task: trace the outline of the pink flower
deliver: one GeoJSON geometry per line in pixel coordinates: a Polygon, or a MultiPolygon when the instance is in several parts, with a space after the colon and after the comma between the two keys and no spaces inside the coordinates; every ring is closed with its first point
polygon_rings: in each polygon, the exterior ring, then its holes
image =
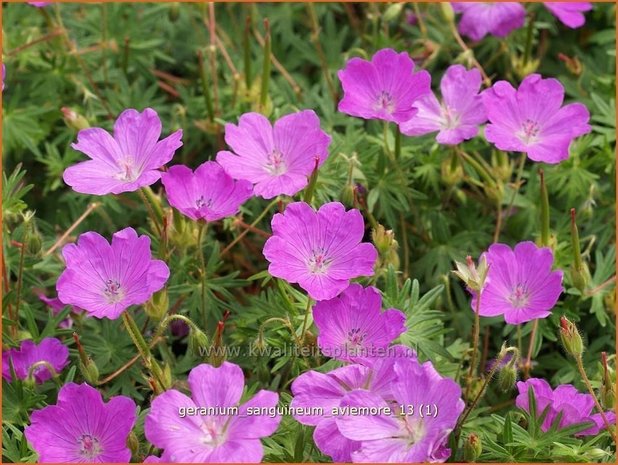
{"type": "Polygon", "coordinates": [[[333,298],[348,287],[350,279],[361,276],[370,276],[374,274],[373,267],[377,258],[377,251],[373,245],[368,243],[361,243],[365,230],[362,216],[358,210],[353,209],[347,212],[341,203],[333,202],[323,205],[317,212],[306,203],[296,202],[288,205],[284,212],[274,215],[271,223],[273,234],[264,245],[263,254],[270,263],[269,270],[271,275],[299,285],[315,300],[325,300],[333,298]]]}
{"type": "Polygon", "coordinates": [[[320,129],[320,120],[312,110],[305,110],[284,116],[271,125],[267,118],[257,113],[248,113],[241,116],[238,125],[229,124],[225,125],[225,140],[234,152],[222,151],[217,154],[217,161],[233,178],[247,180],[254,184],[255,194],[267,199],[282,195],[294,195],[307,186],[309,176],[316,166],[321,166],[328,156],[328,148],[332,138],[320,129]]]}
{"type": "Polygon", "coordinates": [[[558,80],[552,78],[544,79],[538,74],[533,74],[526,77],[516,91],[507,81],[499,81],[481,94],[490,124],[486,125],[485,133],[486,139],[494,144],[499,150],[525,152],[531,160],[554,164],[558,163],[568,158],[570,144],[573,139],[589,132],[591,128],[588,123],[590,115],[586,107],[580,103],[573,103],[562,107],[564,96],[564,88],[558,80]]]}
{"type": "Polygon", "coordinates": [[[295,419],[302,424],[316,427],[313,434],[314,442],[321,452],[331,457],[334,462],[350,462],[352,458],[352,453],[360,448],[360,443],[343,436],[337,426],[337,419],[340,415],[334,410],[340,406],[347,393],[359,390],[367,390],[388,401],[393,401],[392,386],[397,377],[393,368],[395,361],[404,358],[416,359],[416,355],[412,349],[402,345],[390,347],[386,356],[373,359],[369,364],[354,364],[338,368],[324,374],[313,370],[304,373],[297,377],[292,384],[291,389],[294,396],[289,407],[305,412],[320,411],[323,415],[295,415],[295,419]]]}
{"type": "Polygon", "coordinates": [[[459,23],[458,28],[461,34],[475,41],[479,41],[488,34],[498,37],[505,37],[513,31],[524,26],[526,13],[524,8],[520,3],[514,2],[456,2],[451,4],[456,12],[462,12],[462,17],[459,23]]]}
{"type": "Polygon", "coordinates": [[[70,462],[95,463],[129,463],[132,454],[126,444],[128,436],[136,421],[136,405],[130,398],[123,396],[114,396],[107,403],[103,402],[101,393],[87,384],[68,383],[60,389],[56,405],[51,405],[33,412],[30,419],[32,423],[25,428],[25,436],[39,456],[39,463],[65,463],[70,462]]]}
{"type": "Polygon", "coordinates": [[[394,362],[395,379],[392,383],[392,392],[394,403],[369,390],[356,390],[348,392],[339,404],[343,408],[373,408],[377,414],[356,414],[340,415],[336,420],[337,427],[344,437],[360,443],[360,447],[351,454],[353,462],[444,462],[451,453],[446,446],[448,438],[464,408],[464,402],[461,398],[461,390],[458,384],[450,378],[445,378],[438,374],[429,361],[421,365],[418,361],[408,358],[402,358],[394,362]]]}
{"type": "Polygon", "coordinates": [[[189,168],[183,165],[172,166],[167,172],[162,174],[161,180],[165,188],[169,203],[185,215],[194,220],[214,221],[235,215],[238,211],[241,204],[252,196],[252,186],[250,182],[244,180],[234,181],[223,169],[220,165],[213,161],[208,161],[199,166],[194,172],[189,168]]]}
{"type": "Polygon", "coordinates": [[[345,361],[357,361],[362,358],[381,356],[391,342],[406,330],[405,323],[406,317],[400,310],[390,309],[382,312],[381,307],[382,299],[378,290],[373,287],[364,288],[358,284],[351,285],[337,297],[316,303],[313,312],[314,321],[319,331],[318,344],[324,355],[345,361]]]}
{"type": "Polygon", "coordinates": [[[41,8],[46,6],[50,4],[52,2],[26,2],[30,5],[34,6],[38,8],[41,8]]]}
{"type": "Polygon", "coordinates": [[[161,129],[161,122],[156,112],[150,107],[140,113],[133,109],[125,110],[115,122],[113,136],[101,128],[90,128],[81,130],[78,134],[78,142],[71,145],[74,149],[85,153],[91,160],[79,163],[66,169],[64,173],[64,181],[77,192],[97,195],[116,194],[133,191],[156,182],[162,174],[157,170],[170,161],[177,149],[181,146],[182,129],[177,131],[168,137],[160,141],[161,129]]]}
{"type": "Polygon", "coordinates": [[[586,2],[544,2],[545,7],[557,18],[565,25],[571,28],[579,28],[585,24],[585,17],[583,13],[592,9],[592,3],[586,2]]]}
{"type": "MultiPolygon", "coordinates": [[[[532,242],[521,242],[515,246],[514,250],[503,244],[493,244],[484,255],[489,267],[485,285],[481,293],[479,315],[489,317],[503,315],[507,324],[519,324],[549,316],[559,297],[562,292],[562,278],[563,274],[561,270],[552,271],[553,255],[549,248],[539,248],[532,242]]],[[[473,296],[471,305],[472,309],[476,309],[477,299],[476,293],[470,290],[473,296]]]]}
{"type": "Polygon", "coordinates": [[[482,79],[480,73],[477,69],[466,70],[462,65],[451,65],[447,70],[441,81],[442,103],[439,102],[432,92],[420,98],[416,106],[419,112],[409,120],[399,124],[402,133],[409,136],[417,136],[439,131],[436,140],[442,144],[458,144],[465,140],[473,138],[478,132],[478,126],[487,120],[479,92],[482,79]]]}
{"type": "MultiPolygon", "coordinates": [[[[39,299],[52,309],[53,315],[56,315],[62,311],[66,306],[65,304],[61,302],[59,298],[50,298],[42,294],[38,294],[39,299]]],[[[69,316],[58,324],[59,328],[67,329],[71,328],[73,324],[73,321],[69,313],[69,316]]],[[[83,309],[76,307],[71,307],[71,313],[82,313],[83,309]]]]}
{"type": "Polygon", "coordinates": [[[11,382],[11,376],[10,363],[12,362],[17,378],[23,380],[27,379],[31,370],[35,381],[40,384],[52,378],[52,374],[46,365],[39,362],[47,362],[54,370],[58,374],[69,364],[69,351],[67,347],[63,345],[61,341],[55,338],[44,338],[37,344],[31,340],[26,340],[22,341],[19,349],[2,350],[2,366],[3,376],[7,381],[11,382]]]}
{"type": "Polygon", "coordinates": [[[153,294],[164,286],[169,276],[169,269],[163,261],[151,259],[150,240],[149,236],[138,236],[134,228],[126,228],[113,235],[111,244],[97,232],[87,232],[78,237],[78,243],[65,246],[62,252],[66,262],[66,268],[57,281],[58,298],[64,303],[81,307],[87,312],[98,318],[117,319],[130,305],[139,305],[148,301],[153,294]]]}
{"type": "Polygon", "coordinates": [[[401,123],[410,119],[416,114],[417,110],[414,105],[420,97],[430,92],[430,74],[425,70],[414,73],[414,63],[407,52],[398,53],[391,49],[382,49],[375,54],[370,61],[355,57],[348,61],[344,69],[339,71],[338,75],[345,95],[339,103],[338,110],[349,115],[367,119],[380,119],[397,123],[401,123]]]}
{"type": "MultiPolygon", "coordinates": [[[[605,426],[600,413],[592,414],[595,410],[594,400],[590,394],[579,393],[575,387],[569,384],[560,385],[554,391],[546,380],[537,378],[531,378],[526,381],[517,383],[519,394],[516,399],[516,406],[530,413],[528,389],[532,388],[536,404],[536,413],[539,418],[547,407],[548,412],[541,426],[542,431],[548,431],[559,414],[563,414],[558,425],[560,429],[579,423],[590,422],[593,426],[576,434],[576,436],[597,435],[605,426]]],[[[615,412],[605,411],[606,418],[611,425],[615,425],[616,419],[615,412]]]]}
{"type": "Polygon", "coordinates": [[[269,409],[274,409],[278,402],[278,393],[260,390],[251,399],[239,406],[244,386],[244,377],[240,367],[225,361],[218,369],[204,363],[196,367],[189,373],[188,382],[192,395],[192,399],[173,388],[154,398],[144,424],[146,438],[155,446],[164,450],[160,462],[207,463],[236,462],[259,463],[263,456],[263,449],[260,438],[273,434],[281,421],[281,414],[270,415],[269,409]]]}

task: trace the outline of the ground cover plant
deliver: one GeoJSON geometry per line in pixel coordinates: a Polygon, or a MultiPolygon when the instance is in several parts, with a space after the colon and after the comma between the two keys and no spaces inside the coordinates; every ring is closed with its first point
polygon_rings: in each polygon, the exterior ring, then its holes
{"type": "Polygon", "coordinates": [[[3,239],[2,460],[8,462],[615,462],[615,5],[607,3],[378,3],[367,4],[101,3],[3,3],[2,184],[3,239]]]}

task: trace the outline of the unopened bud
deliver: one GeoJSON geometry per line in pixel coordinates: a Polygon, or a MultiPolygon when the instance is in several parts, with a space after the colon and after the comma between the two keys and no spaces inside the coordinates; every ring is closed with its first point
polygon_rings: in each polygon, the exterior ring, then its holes
{"type": "Polygon", "coordinates": [[[151,298],[144,306],[145,311],[148,316],[154,320],[157,321],[161,320],[166,314],[168,310],[169,306],[169,299],[168,294],[165,288],[153,294],[151,298]]]}
{"type": "Polygon", "coordinates": [[[510,392],[514,388],[517,377],[517,371],[515,367],[509,364],[507,364],[504,368],[500,370],[498,377],[498,386],[502,391],[506,392],[510,392]]]}
{"type": "Polygon", "coordinates": [[[28,253],[36,257],[40,253],[42,246],[41,237],[33,219],[27,226],[26,224],[27,230],[25,241],[25,246],[28,253]]]}
{"type": "Polygon", "coordinates": [[[464,174],[463,167],[458,157],[454,155],[452,155],[443,160],[441,164],[441,180],[448,186],[452,186],[462,181],[464,174]]]}
{"type": "Polygon", "coordinates": [[[388,22],[394,20],[401,12],[403,7],[403,3],[395,3],[391,5],[390,5],[383,14],[382,16],[382,20],[388,22]]]}
{"type": "Polygon", "coordinates": [[[347,206],[354,206],[355,196],[355,186],[347,182],[341,192],[340,196],[342,203],[347,206]]]}
{"type": "Polygon", "coordinates": [[[475,433],[471,433],[467,438],[464,444],[464,460],[467,462],[475,462],[480,456],[482,452],[482,446],[481,439],[475,433]]]}
{"type": "Polygon", "coordinates": [[[88,357],[85,365],[80,359],[78,362],[78,367],[80,371],[86,382],[92,385],[97,385],[99,378],[99,371],[97,366],[92,359],[93,358],[88,357]]]}
{"type": "Polygon", "coordinates": [[[576,358],[580,357],[584,350],[583,341],[575,324],[570,321],[563,315],[560,319],[560,337],[567,353],[576,358]]]}
{"type": "Polygon", "coordinates": [[[204,332],[197,328],[191,328],[189,336],[189,348],[192,353],[201,357],[205,352],[209,344],[208,339],[204,332]]]}
{"type": "Polygon", "coordinates": [[[68,127],[79,131],[90,127],[90,126],[86,118],[78,113],[74,110],[68,107],[62,107],[61,109],[65,123],[68,127]]]}
{"type": "Polygon", "coordinates": [[[380,266],[386,268],[392,265],[395,270],[399,268],[398,242],[394,239],[394,232],[391,230],[386,230],[383,225],[378,225],[372,232],[372,239],[379,253],[380,259],[380,266]]]}
{"type": "Polygon", "coordinates": [[[444,18],[449,24],[454,24],[455,18],[455,13],[450,3],[446,2],[440,2],[441,11],[444,18]]]}
{"type": "Polygon", "coordinates": [[[136,455],[138,453],[139,449],[139,441],[135,433],[131,432],[127,438],[126,444],[127,446],[130,450],[132,454],[132,455],[136,455]]]}
{"type": "Polygon", "coordinates": [[[486,280],[489,267],[486,260],[485,256],[482,256],[479,262],[478,269],[470,256],[466,256],[466,264],[459,262],[455,262],[457,270],[451,271],[471,289],[476,292],[480,292],[483,288],[486,280]]]}

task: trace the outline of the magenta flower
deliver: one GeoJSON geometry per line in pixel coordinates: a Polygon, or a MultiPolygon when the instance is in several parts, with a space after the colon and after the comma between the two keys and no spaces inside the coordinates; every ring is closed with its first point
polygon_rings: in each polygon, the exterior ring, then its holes
{"type": "Polygon", "coordinates": [[[253,189],[250,182],[243,180],[234,181],[224,170],[220,165],[213,161],[208,161],[199,166],[194,172],[189,168],[183,165],[177,165],[170,168],[167,172],[162,174],[161,180],[165,188],[169,203],[185,215],[194,220],[214,221],[235,215],[238,211],[241,204],[251,197],[253,189]]]}
{"type": "Polygon", "coordinates": [[[136,421],[136,405],[130,398],[123,396],[114,396],[105,404],[100,392],[87,384],[68,383],[60,389],[56,405],[51,405],[33,412],[30,418],[31,424],[25,428],[25,436],[39,456],[39,463],[63,463],[70,462],[129,463],[132,454],[126,444],[128,436],[136,421]]]}
{"type": "MultiPolygon", "coordinates": [[[[549,248],[538,248],[532,241],[518,243],[513,250],[505,244],[492,244],[484,255],[489,267],[486,282],[481,294],[479,315],[489,317],[503,315],[507,324],[519,324],[549,316],[559,297],[562,292],[562,280],[563,274],[561,270],[552,271],[553,255],[549,248]]],[[[469,289],[473,296],[471,307],[475,311],[477,302],[477,294],[469,289]]]]}
{"type": "Polygon", "coordinates": [[[357,361],[361,358],[381,356],[391,342],[406,330],[405,323],[406,317],[400,310],[390,309],[382,312],[381,307],[382,299],[378,290],[373,287],[364,288],[358,284],[351,285],[337,297],[316,303],[313,312],[314,321],[319,331],[318,344],[325,356],[345,361],[357,361]]]}
{"type": "Polygon", "coordinates": [[[65,182],[77,192],[97,195],[116,194],[133,191],[152,184],[159,180],[161,173],[158,169],[170,161],[178,148],[182,146],[182,130],[177,131],[159,142],[162,126],[157,113],[152,108],[147,108],[141,113],[131,109],[123,111],[114,124],[113,136],[101,128],[90,128],[81,130],[78,134],[78,142],[71,145],[75,150],[85,153],[91,160],[79,163],[66,169],[63,176],[65,182]]]}
{"type": "MultiPolygon", "coordinates": [[[[578,423],[591,422],[591,427],[576,434],[576,436],[597,435],[605,426],[600,413],[592,414],[594,410],[594,401],[591,395],[579,393],[575,387],[569,384],[558,386],[554,391],[546,380],[537,378],[531,378],[526,381],[517,383],[519,394],[516,399],[516,406],[530,413],[528,388],[532,388],[536,404],[536,413],[539,418],[545,409],[549,408],[548,413],[541,426],[542,431],[548,431],[556,419],[559,413],[563,413],[558,428],[564,428],[578,423]]],[[[608,411],[604,413],[609,423],[613,425],[616,421],[615,411],[608,411]]]]}
{"type": "Polygon", "coordinates": [[[402,358],[394,363],[396,378],[392,385],[392,392],[395,403],[389,402],[375,392],[364,390],[356,390],[347,393],[341,402],[341,407],[360,408],[365,407],[379,409],[377,414],[340,415],[336,420],[337,427],[344,437],[360,443],[360,447],[351,454],[353,462],[434,462],[445,461],[451,453],[446,444],[448,436],[455,426],[458,418],[464,408],[460,386],[450,378],[445,378],[437,373],[430,362],[422,364],[413,359],[402,358]]]}
{"type": "Polygon", "coordinates": [[[290,407],[294,409],[301,409],[304,413],[311,412],[311,409],[318,409],[323,415],[294,415],[295,419],[302,424],[316,427],[313,434],[314,442],[321,452],[331,457],[334,462],[350,462],[352,458],[352,453],[360,447],[360,443],[345,437],[339,431],[336,420],[339,415],[335,409],[340,407],[342,401],[347,393],[359,390],[368,390],[389,401],[393,399],[391,388],[395,380],[394,361],[406,357],[416,361],[416,355],[412,349],[404,346],[393,346],[385,357],[376,358],[368,365],[354,364],[335,369],[325,374],[313,370],[304,373],[297,377],[292,384],[291,389],[293,396],[290,407]]]}
{"type": "Polygon", "coordinates": [[[207,463],[236,462],[259,463],[263,456],[263,449],[260,438],[273,434],[281,421],[281,415],[275,411],[278,401],[278,393],[260,390],[247,402],[239,406],[239,402],[243,393],[244,377],[240,367],[225,361],[218,369],[204,363],[196,367],[189,373],[188,382],[192,394],[191,398],[174,389],[165,392],[154,399],[145,421],[145,434],[147,439],[158,448],[165,449],[160,462],[207,463]]]}
{"type": "Polygon", "coordinates": [[[406,121],[413,117],[417,111],[415,105],[420,97],[430,92],[430,74],[425,70],[413,73],[415,64],[406,51],[398,53],[391,49],[382,49],[375,54],[370,61],[356,57],[349,60],[344,69],[339,71],[338,75],[344,91],[344,95],[338,106],[338,110],[349,115],[367,119],[379,119],[399,123],[406,121]]]}
{"type": "Polygon", "coordinates": [[[66,268],[59,278],[56,285],[59,300],[67,304],[77,306],[96,317],[117,319],[125,309],[132,305],[139,305],[148,301],[153,294],[164,286],[169,276],[169,268],[162,260],[151,260],[150,239],[147,235],[139,236],[133,228],[126,228],[118,232],[114,233],[111,244],[97,232],[87,232],[78,237],[78,244],[68,244],[62,251],[66,264],[66,268]]]}
{"type": "Polygon", "coordinates": [[[69,350],[59,339],[47,337],[43,339],[37,344],[31,340],[26,340],[22,341],[19,349],[15,349],[3,350],[2,359],[3,377],[10,383],[11,379],[10,362],[12,362],[17,378],[26,381],[32,369],[32,374],[36,383],[40,384],[52,378],[52,374],[46,365],[40,362],[45,362],[51,366],[58,375],[69,363],[69,350]]]}
{"type": "MultiPolygon", "coordinates": [[[[49,298],[43,294],[39,294],[38,297],[39,299],[52,309],[53,315],[57,315],[67,306],[59,300],[57,297],[53,298],[49,298]]],[[[68,329],[72,327],[73,321],[70,315],[58,324],[58,328],[68,329]]],[[[71,307],[71,313],[82,313],[84,310],[78,307],[71,307]]]]}
{"type": "Polygon", "coordinates": [[[316,166],[321,166],[328,156],[328,148],[332,138],[320,129],[320,120],[312,110],[306,110],[284,116],[271,125],[267,118],[257,113],[248,113],[241,116],[238,125],[225,124],[225,140],[234,152],[222,151],[217,154],[217,162],[235,179],[247,180],[254,184],[255,194],[267,199],[282,195],[294,195],[307,186],[309,176],[316,166]]]}
{"type": "Polygon", "coordinates": [[[439,102],[433,93],[422,96],[416,105],[418,112],[415,116],[399,125],[402,133],[409,136],[417,136],[439,131],[436,140],[442,144],[458,144],[465,140],[473,138],[478,132],[478,126],[486,121],[486,115],[479,92],[482,80],[480,73],[477,69],[466,70],[463,65],[451,65],[447,70],[441,81],[442,104],[439,102]]]}
{"type": "Polygon", "coordinates": [[[517,91],[507,81],[499,81],[481,94],[490,124],[486,126],[485,133],[486,139],[494,144],[499,150],[525,152],[531,160],[554,164],[558,163],[568,158],[570,144],[573,139],[589,132],[591,128],[588,123],[590,116],[586,107],[580,103],[573,103],[562,107],[564,96],[564,88],[558,80],[552,78],[543,79],[537,73],[525,77],[517,91]]]}
{"type": "Polygon", "coordinates": [[[462,35],[466,36],[475,41],[479,41],[488,34],[498,37],[505,37],[515,30],[524,26],[526,13],[524,8],[520,3],[514,2],[456,2],[452,4],[454,11],[462,13],[462,16],[458,26],[459,31],[462,35]]]}
{"type": "Polygon", "coordinates": [[[334,202],[324,204],[317,212],[306,203],[296,202],[288,205],[283,213],[275,214],[271,223],[273,234],[264,245],[263,254],[270,263],[269,270],[271,275],[299,285],[315,300],[325,300],[333,298],[348,287],[350,279],[361,276],[370,276],[374,274],[373,267],[377,258],[377,251],[373,245],[368,243],[361,243],[364,233],[364,224],[362,216],[358,210],[354,209],[346,212],[342,203],[334,202]]]}
{"type": "Polygon", "coordinates": [[[557,18],[565,25],[571,28],[579,28],[585,24],[585,17],[583,13],[592,9],[592,3],[586,2],[544,2],[545,7],[557,18]]]}
{"type": "Polygon", "coordinates": [[[27,2],[29,5],[34,6],[38,8],[41,8],[46,6],[50,4],[52,2],[27,2]]]}

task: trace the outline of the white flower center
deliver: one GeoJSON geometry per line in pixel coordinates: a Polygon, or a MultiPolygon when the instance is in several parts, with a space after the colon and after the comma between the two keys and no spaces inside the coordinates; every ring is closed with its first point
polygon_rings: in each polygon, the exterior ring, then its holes
{"type": "Polygon", "coordinates": [[[102,451],[102,447],[99,440],[95,437],[88,434],[84,434],[78,439],[79,451],[80,455],[85,458],[89,459],[93,459],[100,455],[102,451]]]}
{"type": "Polygon", "coordinates": [[[403,421],[404,425],[404,437],[407,441],[408,446],[410,447],[419,442],[425,436],[426,432],[426,428],[423,420],[416,411],[414,415],[404,415],[401,417],[403,421]]]}
{"type": "Polygon", "coordinates": [[[308,266],[310,273],[322,275],[325,274],[329,267],[332,260],[328,258],[327,253],[321,248],[317,248],[319,249],[314,250],[312,255],[308,261],[308,266]]]}
{"type": "Polygon", "coordinates": [[[216,447],[226,442],[227,438],[227,435],[225,431],[220,431],[216,423],[212,421],[203,421],[200,427],[204,434],[201,441],[203,444],[212,447],[216,447]]]}
{"type": "Polygon", "coordinates": [[[391,114],[395,111],[395,102],[393,97],[390,93],[386,91],[382,91],[377,97],[374,107],[377,110],[383,110],[388,113],[391,114]]]}
{"type": "Polygon", "coordinates": [[[139,177],[139,170],[135,166],[134,157],[130,156],[126,156],[122,159],[117,162],[120,171],[114,176],[119,180],[126,182],[132,182],[139,177]]]}
{"type": "Polygon", "coordinates": [[[530,299],[530,295],[529,291],[524,285],[518,284],[512,291],[512,292],[508,299],[514,307],[519,309],[527,306],[530,299]]]}
{"type": "Polygon", "coordinates": [[[124,293],[119,282],[115,280],[109,279],[105,282],[105,287],[103,291],[106,297],[107,297],[108,303],[113,304],[117,303],[123,299],[124,293]]]}
{"type": "Polygon", "coordinates": [[[540,124],[530,119],[526,119],[522,124],[517,136],[521,141],[527,144],[537,143],[538,137],[541,130],[540,124]]]}
{"type": "Polygon", "coordinates": [[[447,105],[443,105],[441,108],[441,113],[442,119],[441,123],[442,129],[451,130],[457,128],[460,124],[460,115],[452,108],[447,105]]]}
{"type": "Polygon", "coordinates": [[[278,176],[287,172],[287,167],[285,163],[283,154],[280,150],[275,148],[269,155],[267,163],[265,167],[269,174],[274,176],[278,176]]]}

